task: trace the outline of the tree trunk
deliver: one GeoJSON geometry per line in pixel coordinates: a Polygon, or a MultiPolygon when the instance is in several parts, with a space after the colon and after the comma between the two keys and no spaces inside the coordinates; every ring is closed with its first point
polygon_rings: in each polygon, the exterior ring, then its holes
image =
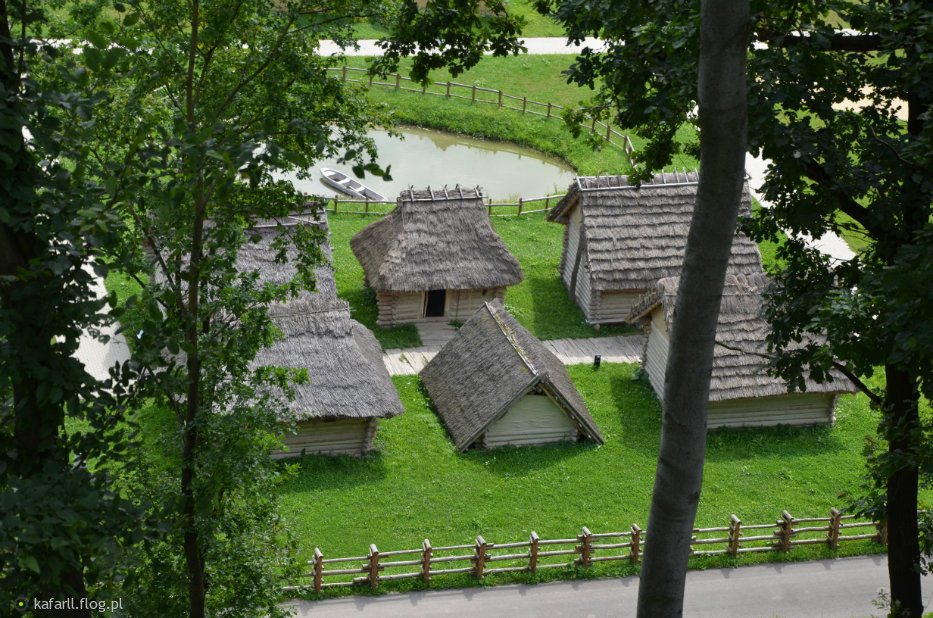
{"type": "Polygon", "coordinates": [[[701,146],[701,173],[697,202],[687,242],[683,271],[676,301],[665,383],[661,441],[638,598],[638,617],[682,616],[685,578],[693,526],[701,490],[707,428],[707,405],[716,327],[725,274],[735,230],[744,179],[747,121],[746,53],[750,21],[748,1],[702,0],[698,93],[701,146]]]}
{"type": "Polygon", "coordinates": [[[892,611],[896,610],[896,615],[918,618],[922,615],[923,609],[921,586],[921,570],[917,509],[919,475],[917,465],[920,429],[918,410],[918,395],[913,381],[907,372],[890,365],[886,367],[887,388],[885,398],[886,416],[888,420],[886,431],[890,452],[899,454],[907,460],[887,479],[886,513],[888,528],[888,568],[891,593],[892,611]]]}

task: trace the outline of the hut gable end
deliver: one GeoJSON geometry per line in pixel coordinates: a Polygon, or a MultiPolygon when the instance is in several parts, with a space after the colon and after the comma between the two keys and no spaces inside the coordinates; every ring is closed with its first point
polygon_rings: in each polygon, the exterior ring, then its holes
{"type": "Polygon", "coordinates": [[[476,443],[491,426],[504,417],[517,402],[536,389],[546,392],[563,410],[584,436],[599,443],[604,441],[562,363],[523,327],[498,302],[482,305],[422,371],[421,377],[440,417],[460,451],[464,451],[476,443]]]}

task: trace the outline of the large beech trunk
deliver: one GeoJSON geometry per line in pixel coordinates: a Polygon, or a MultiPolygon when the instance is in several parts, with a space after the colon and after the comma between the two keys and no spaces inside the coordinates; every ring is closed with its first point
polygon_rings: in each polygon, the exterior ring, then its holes
{"type": "Polygon", "coordinates": [[[698,83],[699,117],[701,136],[701,172],[696,206],[687,242],[683,272],[675,307],[665,386],[661,441],[638,598],[638,617],[677,616],[682,614],[685,579],[693,526],[701,489],[705,453],[709,385],[719,307],[743,187],[747,129],[746,82],[746,53],[750,21],[748,1],[703,0],[701,7],[701,41],[698,83]]]}

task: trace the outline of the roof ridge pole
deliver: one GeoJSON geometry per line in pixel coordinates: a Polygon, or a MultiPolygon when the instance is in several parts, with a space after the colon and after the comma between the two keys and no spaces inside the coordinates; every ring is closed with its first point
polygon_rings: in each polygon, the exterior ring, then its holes
{"type": "Polygon", "coordinates": [[[533,376],[539,376],[538,372],[519,345],[514,335],[502,319],[496,314],[495,310],[488,300],[484,304],[492,317],[509,342],[516,351],[524,363],[531,372],[533,376]]]}

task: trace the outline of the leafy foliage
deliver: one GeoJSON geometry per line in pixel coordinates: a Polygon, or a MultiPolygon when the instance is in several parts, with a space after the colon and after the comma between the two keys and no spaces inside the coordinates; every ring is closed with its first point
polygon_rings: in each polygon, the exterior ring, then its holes
{"type": "Polygon", "coordinates": [[[111,62],[87,66],[81,58],[105,54],[115,63],[125,56],[124,49],[103,50],[92,41],[82,46],[77,56],[66,46],[44,41],[44,9],[24,2],[0,3],[0,306],[0,565],[0,604],[12,606],[13,595],[81,597],[112,584],[124,550],[138,539],[135,507],[112,486],[113,475],[128,458],[131,427],[124,422],[130,367],[116,365],[102,382],[89,375],[74,356],[82,331],[94,333],[110,320],[92,286],[93,276],[107,273],[101,262],[104,250],[116,243],[123,227],[112,206],[126,187],[120,180],[105,186],[95,181],[99,174],[83,146],[97,126],[97,110],[107,106],[111,96],[99,84],[115,70],[111,62]]]}

